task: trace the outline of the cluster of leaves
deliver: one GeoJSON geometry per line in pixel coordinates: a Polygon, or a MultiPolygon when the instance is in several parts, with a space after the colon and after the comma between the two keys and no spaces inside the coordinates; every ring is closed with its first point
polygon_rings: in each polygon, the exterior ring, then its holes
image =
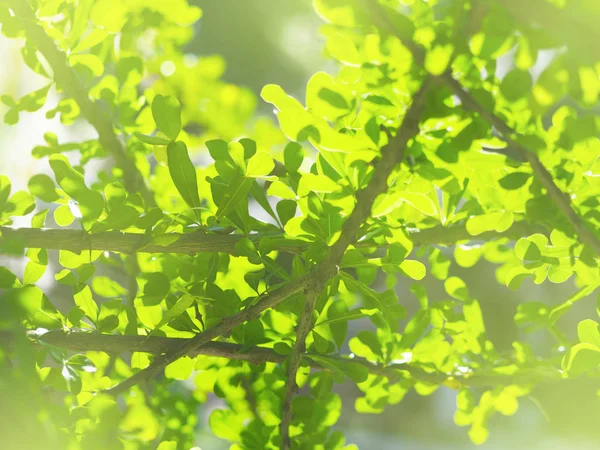
{"type": "Polygon", "coordinates": [[[60,144],[53,133],[45,134],[46,145],[33,148],[33,157],[47,158],[52,173],[32,176],[27,191],[12,193],[9,178],[0,176],[1,251],[28,259],[22,277],[0,267],[0,329],[11,342],[0,349],[0,392],[5,404],[16,405],[15,424],[1,438],[31,448],[191,448],[198,405],[214,394],[228,405],[210,415],[211,431],[240,449],[279,448],[288,444],[281,437],[286,380],[290,377],[304,390],[293,399],[289,431],[293,448],[349,449],[341,432],[330,430],[341,414],[341,398],[333,390],[334,383],[354,382],[363,394],[354,403],[359,413],[381,413],[412,390],[427,396],[442,386],[458,390],[456,424],[469,427],[472,441],[485,442],[488,421],[495,412],[511,416],[538,381],[594,372],[600,363],[600,336],[597,323],[586,319],[579,326],[580,343],[573,346],[556,330],[556,322],[576,303],[600,287],[597,249],[589,242],[599,238],[600,120],[590,110],[600,94],[600,65],[593,51],[585,52],[545,27],[544,14],[562,14],[563,2],[534,1],[543,13],[538,24],[522,17],[513,2],[441,0],[436,1],[314,0],[315,10],[325,21],[326,52],[342,66],[338,74],[315,73],[308,82],[304,104],[274,85],[265,86],[260,97],[275,107],[279,128],[263,118],[249,123],[256,100],[247,90],[219,81],[224,65],[217,57],[201,59],[181,53],[201,12],[184,1],[0,0],[0,20],[4,36],[24,39],[23,62],[48,81],[47,86],[20,99],[4,96],[6,124],[17,123],[20,113],[43,108],[50,88],[62,95],[46,114],[68,125],[83,117],[95,127],[100,139],[60,144]],[[393,140],[417,89],[428,75],[435,79],[420,117],[420,131],[403,151],[406,158],[387,180],[387,191],[378,196],[338,267],[317,299],[300,369],[290,375],[287,369],[305,299],[301,289],[250,320],[234,321],[268,295],[307,278],[344,232],[344,224],[377,171],[380,150],[393,140]],[[524,281],[562,283],[573,278],[580,291],[560,306],[523,303],[514,318],[518,326],[552,331],[559,341],[540,359],[527,342],[515,342],[510,352],[499,352],[488,338],[480,306],[462,279],[448,274],[452,264],[471,268],[482,258],[497,265],[496,280],[514,290],[524,281]],[[159,338],[174,339],[158,353],[227,321],[237,325],[222,339],[237,349],[217,355],[197,352],[170,362],[155,381],[128,390],[120,403],[105,391],[150,365],[153,357],[141,348],[159,338]],[[31,232],[49,225],[80,228],[47,246],[58,250],[58,256],[9,236],[13,217],[31,215],[31,232]],[[93,237],[109,231],[143,244],[119,254],[92,247],[93,237]],[[419,305],[409,313],[393,289],[399,283],[413,283],[411,289],[419,305]],[[432,300],[420,282],[426,275],[442,281],[446,296],[432,300]],[[530,73],[541,50],[553,50],[556,56],[534,81],[530,73]],[[82,341],[76,349],[52,344],[45,331],[53,330],[82,341]],[[500,79],[497,75],[497,59],[515,49],[514,68],[500,79]],[[453,78],[485,114],[471,111],[446,80],[453,78]],[[90,336],[114,337],[110,348],[86,347],[90,336]],[[46,272],[52,274],[57,285],[45,292],[37,285],[46,272]],[[191,159],[206,148],[213,162],[200,167],[191,159]],[[92,172],[90,161],[112,157],[116,163],[92,172]],[[364,319],[369,328],[352,334],[349,321],[364,319]],[[168,249],[184,239],[191,245],[176,253],[168,249]],[[507,137],[489,117],[515,131],[507,137]],[[143,181],[136,191],[128,180],[133,176],[143,181]],[[555,106],[567,94],[574,104],[555,106]],[[72,292],[68,303],[58,301],[63,292],[72,292]],[[527,149],[525,157],[513,148],[515,143],[527,149]],[[354,358],[340,356],[347,345],[354,358]]]}

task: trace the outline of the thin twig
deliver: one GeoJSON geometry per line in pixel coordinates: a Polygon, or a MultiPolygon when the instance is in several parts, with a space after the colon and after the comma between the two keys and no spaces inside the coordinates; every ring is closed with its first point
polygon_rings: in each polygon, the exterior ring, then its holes
{"type": "Polygon", "coordinates": [[[114,131],[113,123],[100,106],[89,98],[89,91],[81,82],[75,71],[70,66],[66,55],[57,46],[54,41],[37,21],[35,14],[29,6],[29,2],[21,0],[10,0],[10,7],[25,28],[28,40],[46,59],[53,72],[54,79],[60,89],[73,98],[80,108],[82,114],[97,131],[99,143],[113,155],[116,164],[123,173],[125,188],[131,193],[140,192],[147,205],[154,206],[155,202],[152,194],[145,184],[144,178],[127,152],[126,148],[114,131]]]}

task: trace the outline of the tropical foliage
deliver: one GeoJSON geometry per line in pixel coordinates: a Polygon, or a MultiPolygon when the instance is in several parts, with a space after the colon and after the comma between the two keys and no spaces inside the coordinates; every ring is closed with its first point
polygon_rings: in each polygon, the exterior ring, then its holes
{"type": "Polygon", "coordinates": [[[1,439],[5,448],[108,449],[188,449],[193,447],[198,406],[216,394],[227,406],[211,412],[211,432],[231,442],[234,449],[316,448],[329,450],[354,447],[334,427],[343,409],[335,384],[354,383],[362,393],[353,404],[358,413],[382,413],[412,390],[426,396],[441,387],[457,390],[456,425],[467,427],[472,442],[484,443],[493,414],[513,415],[538,383],[599,374],[600,331],[593,317],[578,323],[578,342],[571,342],[556,325],[576,302],[591,295],[600,285],[599,261],[600,125],[596,107],[600,90],[600,54],[585,32],[596,28],[597,2],[544,0],[314,0],[314,8],[324,21],[325,52],[340,64],[337,74],[316,73],[309,79],[303,102],[287,94],[284,86],[266,85],[257,100],[249,90],[220,80],[224,65],[218,57],[198,58],[183,51],[202,12],[184,0],[0,0],[2,34],[22,41],[23,63],[47,80],[46,86],[19,98],[2,95],[7,125],[44,106],[50,94],[60,94],[46,115],[66,125],[85,122],[95,130],[92,139],[62,142],[50,130],[31,154],[48,162],[48,172],[32,176],[25,190],[13,191],[8,173],[0,177],[0,251],[25,261],[22,273],[0,266],[0,397],[6,412],[1,439]],[[517,290],[524,281],[576,284],[578,291],[558,304],[522,303],[514,319],[526,331],[544,329],[555,336],[554,347],[534,350],[526,335],[508,351],[498,351],[489,339],[479,303],[461,278],[447,275],[452,264],[471,269],[482,258],[496,265],[497,282],[517,290]],[[395,286],[408,283],[420,307],[407,309],[407,299],[397,297],[395,286]],[[442,280],[445,295],[431,295],[420,281],[426,276],[442,280]],[[258,101],[272,103],[277,121],[253,115],[258,101]],[[498,74],[498,58],[509,56],[513,62],[508,74],[498,74]],[[355,333],[351,323],[368,320],[370,326],[355,333]],[[553,56],[540,70],[540,52],[553,56]]]}

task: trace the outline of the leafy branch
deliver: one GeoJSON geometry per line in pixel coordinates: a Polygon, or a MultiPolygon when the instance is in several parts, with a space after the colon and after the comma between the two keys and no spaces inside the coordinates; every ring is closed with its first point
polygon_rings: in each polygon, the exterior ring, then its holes
{"type": "MultiPolygon", "coordinates": [[[[419,133],[419,121],[423,111],[428,91],[432,83],[431,77],[427,77],[422,83],[420,90],[413,96],[412,103],[406,113],[396,134],[381,150],[381,159],[377,164],[368,186],[356,194],[356,204],[348,219],[344,222],[340,236],[328,253],[326,258],[316,269],[317,273],[321,270],[328,271],[338,266],[347,248],[356,241],[358,232],[363,222],[370,217],[372,206],[378,196],[386,192],[388,188],[388,179],[394,170],[403,160],[406,147],[409,141],[419,133]]],[[[321,290],[324,286],[324,281],[322,286],[317,285],[314,289],[307,291],[306,301],[297,330],[296,339],[288,368],[282,418],[280,426],[282,441],[284,449],[290,448],[289,429],[292,418],[292,398],[296,388],[296,375],[300,366],[301,356],[306,350],[306,338],[312,327],[313,311],[321,290]]]]}
{"type": "Polygon", "coordinates": [[[34,13],[26,1],[18,0],[10,0],[10,7],[21,22],[26,32],[27,39],[44,57],[53,71],[54,80],[60,89],[64,90],[78,105],[82,114],[98,133],[98,142],[111,153],[117,165],[123,173],[125,187],[130,192],[140,192],[147,205],[151,206],[155,205],[154,199],[134,161],[127,153],[126,147],[115,133],[113,122],[104,111],[101,106],[90,99],[88,95],[88,89],[83,85],[75,72],[68,63],[66,55],[56,45],[54,41],[37,21],[34,13]]]}
{"type": "MultiPolygon", "coordinates": [[[[318,361],[324,360],[334,364],[355,363],[365,367],[369,373],[395,380],[407,378],[426,383],[444,384],[449,387],[456,389],[466,386],[484,386],[507,385],[530,382],[537,378],[547,381],[555,381],[562,377],[557,369],[544,372],[524,369],[516,374],[507,375],[503,374],[477,373],[469,374],[455,373],[451,374],[429,369],[414,363],[393,363],[386,365],[375,363],[361,357],[332,354],[315,354],[307,353],[302,355],[302,362],[317,370],[331,370],[318,361]]],[[[181,348],[192,339],[155,336],[112,335],[91,332],[55,330],[41,333],[35,330],[27,333],[32,341],[42,345],[49,345],[76,352],[100,351],[112,355],[117,355],[128,352],[140,352],[161,355],[173,348],[181,348]]],[[[288,356],[280,354],[270,348],[258,346],[247,348],[240,344],[224,342],[210,342],[200,347],[191,348],[186,355],[190,357],[203,356],[225,358],[232,360],[246,361],[253,364],[261,364],[267,362],[283,364],[288,356]]],[[[0,334],[1,341],[6,345],[11,336],[0,334]]],[[[554,367],[549,362],[548,367],[554,367]]]]}
{"type": "MultiPolygon", "coordinates": [[[[534,173],[547,192],[574,229],[582,242],[594,249],[596,253],[600,253],[600,238],[590,230],[586,224],[573,207],[569,196],[556,185],[551,174],[540,160],[535,152],[531,151],[521,143],[522,137],[503,120],[493,112],[487,110],[476,100],[474,96],[463,87],[459,81],[454,78],[451,71],[447,69],[439,78],[446,86],[450,88],[459,99],[464,107],[479,114],[500,133],[503,140],[517,150],[523,159],[527,160],[530,164],[534,173]]],[[[411,52],[416,63],[420,66],[424,66],[425,51],[407,36],[400,32],[382,8],[377,0],[368,0],[375,24],[399,39],[406,48],[411,52]]]]}
{"type": "MultiPolygon", "coordinates": [[[[180,253],[189,254],[218,252],[236,254],[236,244],[247,236],[206,234],[198,232],[184,233],[157,233],[148,238],[146,234],[116,231],[92,233],[70,229],[53,229],[0,227],[0,245],[10,243],[11,247],[38,248],[65,250],[77,253],[90,250],[108,251],[129,254],[137,252],[146,253],[180,253]]],[[[414,245],[451,245],[467,241],[488,241],[505,238],[514,240],[537,233],[548,235],[549,229],[545,226],[525,221],[517,221],[508,229],[502,232],[488,231],[475,236],[469,234],[464,224],[445,226],[439,225],[418,230],[406,229],[407,235],[414,245]]],[[[264,238],[272,239],[273,249],[281,252],[300,253],[308,248],[309,243],[298,239],[287,238],[283,235],[257,234],[248,235],[252,241],[257,242],[264,238]]],[[[382,247],[378,243],[361,241],[354,244],[356,248],[373,247],[382,247]]]]}
{"type": "Polygon", "coordinates": [[[581,242],[593,248],[595,252],[600,254],[600,239],[588,227],[573,207],[569,195],[561,191],[554,181],[552,176],[534,152],[529,150],[519,141],[521,137],[497,115],[486,110],[470,93],[463,89],[459,82],[448,73],[443,76],[444,83],[452,89],[466,108],[476,112],[488,121],[502,136],[505,141],[519,152],[521,156],[529,162],[536,176],[554,202],[573,227],[580,238],[581,242]]]}
{"type": "Polygon", "coordinates": [[[282,408],[282,417],[280,425],[280,429],[282,441],[282,448],[287,449],[291,447],[289,430],[292,420],[292,405],[293,397],[297,389],[296,377],[302,361],[303,356],[306,352],[306,339],[312,327],[313,313],[315,306],[320,294],[320,289],[316,288],[306,294],[306,298],[301,316],[297,327],[296,338],[288,366],[283,405],[282,408]]]}
{"type": "Polygon", "coordinates": [[[191,350],[207,343],[219,336],[227,335],[239,325],[256,317],[264,311],[274,307],[282,301],[294,295],[315,290],[320,291],[328,280],[337,273],[337,266],[349,244],[356,240],[356,235],[363,221],[368,217],[372,205],[376,197],[387,189],[388,178],[403,156],[403,152],[396,149],[404,149],[408,141],[417,134],[420,114],[424,106],[426,89],[431,81],[429,77],[423,84],[420,91],[414,96],[412,104],[405,117],[398,133],[381,151],[381,158],[367,187],[357,193],[357,204],[344,224],[339,238],[330,250],[325,260],[306,275],[266,295],[255,304],[236,314],[223,319],[216,325],[195,337],[180,348],[174,349],[157,358],[147,367],[126,380],[108,390],[112,395],[117,395],[141,382],[149,379],[169,364],[184,356],[191,350]]]}

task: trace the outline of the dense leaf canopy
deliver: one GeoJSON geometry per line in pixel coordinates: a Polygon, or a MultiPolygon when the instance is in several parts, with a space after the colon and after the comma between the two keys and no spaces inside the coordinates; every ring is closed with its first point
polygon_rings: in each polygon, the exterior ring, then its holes
{"type": "Polygon", "coordinates": [[[539,383],[599,374],[600,330],[595,318],[585,318],[577,327],[578,341],[571,342],[558,326],[561,317],[600,286],[600,147],[599,134],[600,52],[592,37],[600,11],[596,0],[314,0],[314,10],[324,20],[325,53],[340,65],[336,74],[317,72],[309,79],[302,102],[286,93],[285,86],[266,85],[259,100],[247,89],[221,81],[222,61],[216,57],[199,58],[182,52],[202,11],[182,0],[0,0],[0,22],[4,36],[21,40],[24,64],[48,81],[45,86],[20,98],[2,95],[7,125],[45,106],[50,93],[60,94],[46,115],[68,125],[84,120],[96,131],[92,139],[62,142],[49,130],[31,154],[48,162],[48,171],[31,177],[26,190],[14,192],[8,174],[0,175],[0,253],[25,261],[22,273],[0,266],[0,396],[4,413],[0,443],[8,449],[188,449],[193,447],[198,405],[214,394],[225,402],[209,416],[211,431],[237,449],[354,449],[334,427],[343,409],[335,384],[353,383],[362,394],[353,403],[358,413],[381,413],[412,390],[425,396],[442,387],[458,391],[455,424],[467,427],[472,442],[484,443],[494,414],[512,415],[539,383]],[[556,303],[521,303],[513,320],[526,331],[546,329],[556,340],[550,348],[534,348],[526,335],[509,349],[497,349],[488,336],[480,305],[463,279],[448,274],[451,264],[470,269],[482,258],[496,265],[496,282],[517,290],[526,279],[538,284],[575,282],[577,293],[556,303]],[[410,309],[394,288],[407,282],[420,307],[410,309]],[[261,101],[273,105],[276,120],[254,117],[255,105],[261,101]],[[440,280],[446,293],[431,295],[420,281],[427,276],[440,280]],[[500,75],[497,66],[499,57],[512,57],[511,70],[500,75]],[[371,325],[357,332],[349,325],[360,319],[371,325]],[[541,52],[552,57],[540,66],[541,52]]]}

